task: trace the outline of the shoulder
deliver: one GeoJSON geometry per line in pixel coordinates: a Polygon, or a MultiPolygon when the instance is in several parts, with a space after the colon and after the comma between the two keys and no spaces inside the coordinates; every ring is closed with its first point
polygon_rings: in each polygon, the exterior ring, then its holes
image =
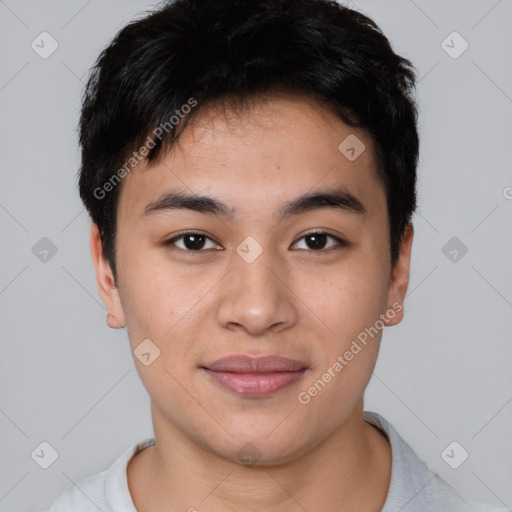
{"type": "Polygon", "coordinates": [[[105,512],[110,511],[105,500],[105,487],[106,477],[108,470],[94,474],[73,485],[64,491],[46,512],[97,512],[100,510],[105,512]]]}
{"type": "Polygon", "coordinates": [[[425,463],[419,459],[414,451],[397,432],[390,423],[378,414],[366,411],[365,420],[381,430],[389,440],[392,452],[391,480],[387,498],[382,512],[395,512],[399,510],[403,512],[454,512],[510,512],[509,509],[500,508],[478,503],[466,503],[451,486],[438,475],[429,470],[425,463]]]}
{"type": "Polygon", "coordinates": [[[133,444],[127,449],[106,469],[98,473],[89,476],[65,490],[46,512],[99,512],[115,512],[119,511],[128,512],[136,512],[129,492],[126,471],[129,460],[138,451],[154,443],[154,438],[148,438],[133,444]]]}
{"type": "Polygon", "coordinates": [[[466,508],[463,509],[463,512],[511,512],[512,510],[511,508],[494,507],[490,505],[479,503],[470,503],[465,505],[466,508]]]}

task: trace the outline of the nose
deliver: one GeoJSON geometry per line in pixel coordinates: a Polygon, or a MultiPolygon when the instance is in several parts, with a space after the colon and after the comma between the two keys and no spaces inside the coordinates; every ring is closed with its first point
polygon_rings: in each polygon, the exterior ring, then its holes
{"type": "Polygon", "coordinates": [[[233,258],[233,267],[223,282],[220,302],[217,312],[218,321],[221,326],[228,329],[244,331],[253,335],[277,332],[290,327],[296,323],[298,316],[293,292],[288,283],[289,279],[289,272],[272,256],[271,251],[265,251],[254,261],[249,263],[236,254],[233,258]]]}

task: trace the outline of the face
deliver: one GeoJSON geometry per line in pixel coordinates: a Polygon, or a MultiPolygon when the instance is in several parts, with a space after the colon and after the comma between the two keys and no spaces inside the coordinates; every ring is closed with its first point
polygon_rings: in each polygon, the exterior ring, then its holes
{"type": "Polygon", "coordinates": [[[282,463],[307,452],[344,425],[360,410],[362,399],[376,361],[383,326],[399,323],[408,280],[412,228],[407,231],[397,265],[390,267],[386,193],[376,174],[373,143],[366,133],[343,124],[325,108],[302,98],[276,98],[260,101],[240,115],[205,110],[189,124],[168,156],[152,168],[140,166],[124,178],[118,206],[117,256],[118,288],[113,285],[112,274],[102,255],[100,238],[93,224],[91,243],[99,289],[107,308],[121,325],[126,325],[132,350],[138,354],[143,346],[147,365],[133,357],[140,377],[151,398],[155,431],[173,430],[198,445],[229,460],[241,460],[244,446],[257,452],[258,463],[282,463]],[[230,355],[279,356],[297,361],[302,371],[237,375],[208,370],[214,361],[230,355]],[[161,201],[165,193],[204,196],[209,200],[176,203],[176,197],[161,201]],[[316,196],[299,202],[300,196],[316,196]]]}

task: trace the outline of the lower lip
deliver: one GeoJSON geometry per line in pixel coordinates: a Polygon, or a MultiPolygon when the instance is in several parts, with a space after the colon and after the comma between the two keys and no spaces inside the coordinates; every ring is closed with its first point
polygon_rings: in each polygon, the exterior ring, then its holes
{"type": "Polygon", "coordinates": [[[205,368],[206,373],[212,378],[223,386],[238,394],[246,396],[266,396],[276,392],[300,380],[305,373],[306,369],[298,371],[280,372],[260,374],[256,373],[240,373],[213,371],[205,368]]]}

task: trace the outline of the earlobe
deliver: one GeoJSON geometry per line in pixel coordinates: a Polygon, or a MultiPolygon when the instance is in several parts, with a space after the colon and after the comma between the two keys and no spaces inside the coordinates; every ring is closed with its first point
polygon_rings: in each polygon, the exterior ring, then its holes
{"type": "Polygon", "coordinates": [[[398,324],[403,319],[404,313],[403,305],[409,282],[411,253],[414,231],[412,223],[408,223],[403,235],[398,259],[392,270],[391,277],[391,281],[388,293],[387,307],[387,311],[392,309],[395,313],[393,317],[386,315],[388,318],[386,325],[390,326],[398,324]]]}
{"type": "Polygon", "coordinates": [[[112,328],[121,328],[125,326],[125,321],[118,290],[110,265],[104,256],[102,240],[97,226],[94,222],[91,227],[90,249],[95,271],[98,290],[108,312],[106,319],[108,325],[112,328]]]}
{"type": "Polygon", "coordinates": [[[110,313],[107,313],[106,318],[106,322],[109,327],[115,329],[119,329],[124,327],[125,326],[120,323],[119,323],[114,315],[110,313]]]}

